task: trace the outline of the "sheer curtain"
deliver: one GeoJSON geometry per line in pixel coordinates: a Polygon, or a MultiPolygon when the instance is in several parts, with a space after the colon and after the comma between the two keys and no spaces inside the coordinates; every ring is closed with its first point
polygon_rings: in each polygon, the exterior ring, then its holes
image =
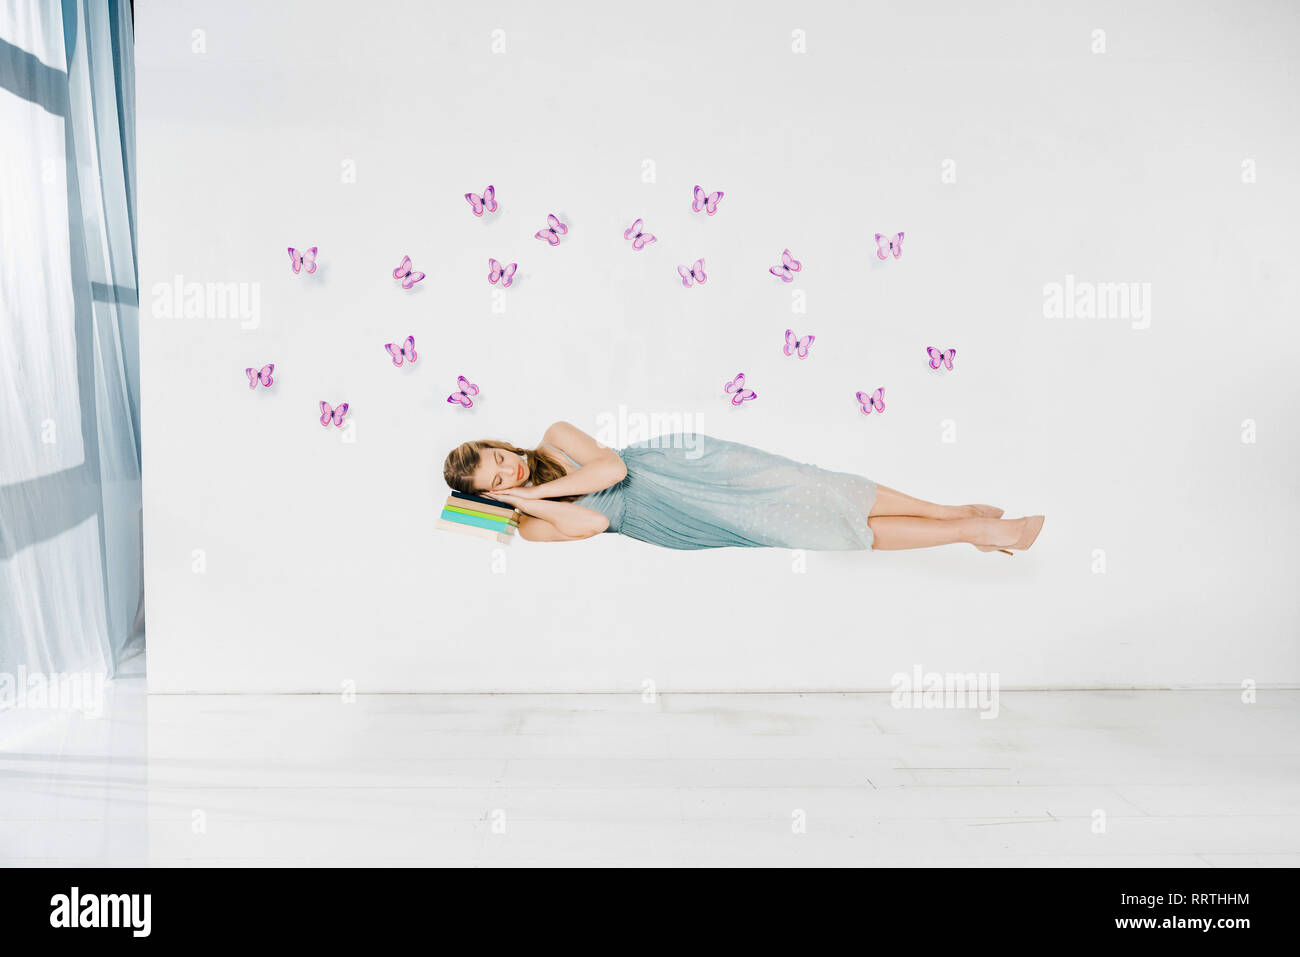
{"type": "Polygon", "coordinates": [[[136,278],[133,37],[130,3],[111,0],[4,0],[0,5],[0,674],[88,672],[110,675],[143,644],[137,285],[136,278]]]}

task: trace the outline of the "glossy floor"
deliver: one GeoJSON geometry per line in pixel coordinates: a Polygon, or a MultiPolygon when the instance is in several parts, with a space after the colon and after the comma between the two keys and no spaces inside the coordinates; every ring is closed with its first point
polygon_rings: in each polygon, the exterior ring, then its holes
{"type": "Polygon", "coordinates": [[[23,865],[845,865],[889,866],[1052,865],[1300,866],[1300,692],[1262,692],[1252,705],[1230,692],[1003,692],[992,720],[973,709],[900,709],[884,694],[697,695],[423,695],[147,696],[139,678],[112,683],[103,715],[0,713],[0,864],[23,865]]]}

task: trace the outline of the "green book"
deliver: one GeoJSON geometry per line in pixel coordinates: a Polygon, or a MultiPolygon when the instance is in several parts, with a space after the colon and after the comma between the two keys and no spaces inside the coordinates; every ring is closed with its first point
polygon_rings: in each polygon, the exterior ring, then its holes
{"type": "Polygon", "coordinates": [[[517,526],[518,522],[516,518],[511,518],[473,510],[456,506],[446,505],[443,510],[481,518],[488,519],[517,526]]]}
{"type": "Polygon", "coordinates": [[[489,518],[483,518],[460,511],[455,511],[445,508],[440,517],[445,520],[455,523],[477,527],[512,534],[515,530],[516,526],[510,523],[489,518]]]}

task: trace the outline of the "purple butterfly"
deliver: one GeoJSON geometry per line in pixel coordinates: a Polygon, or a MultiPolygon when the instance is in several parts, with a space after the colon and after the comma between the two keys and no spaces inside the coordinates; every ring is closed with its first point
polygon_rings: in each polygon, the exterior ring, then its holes
{"type": "Polygon", "coordinates": [[[806,358],[810,347],[816,337],[810,334],[800,338],[789,328],[785,332],[785,343],[783,349],[784,354],[788,357],[797,354],[800,359],[806,358]]]}
{"type": "Polygon", "coordinates": [[[745,375],[741,371],[731,381],[724,383],[724,392],[731,395],[731,405],[739,407],[745,401],[756,399],[757,395],[754,391],[745,388],[745,375]]]}
{"type": "Polygon", "coordinates": [[[904,232],[900,232],[891,238],[879,233],[875,234],[875,240],[878,247],[876,255],[882,261],[887,261],[887,253],[891,253],[895,259],[901,258],[904,232]],[[881,243],[884,239],[888,239],[888,243],[881,243]]]}
{"type": "Polygon", "coordinates": [[[549,225],[535,233],[535,238],[547,241],[550,245],[555,246],[560,244],[560,237],[568,233],[568,227],[553,214],[548,214],[547,221],[549,225]]]}
{"type": "Polygon", "coordinates": [[[870,414],[873,408],[878,412],[883,412],[885,408],[883,400],[883,396],[884,388],[880,387],[870,394],[859,391],[855,394],[860,406],[860,411],[864,414],[870,414]]]}
{"type": "Polygon", "coordinates": [[[714,215],[724,194],[721,190],[708,195],[698,184],[694,188],[694,197],[691,208],[697,213],[703,210],[710,216],[714,215]]]}
{"type": "Polygon", "coordinates": [[[955,358],[955,349],[941,350],[931,347],[927,347],[927,352],[929,356],[929,365],[931,369],[937,370],[942,366],[946,367],[950,372],[953,368],[953,361],[955,358]]]}
{"type": "Polygon", "coordinates": [[[415,341],[413,336],[408,336],[403,344],[396,346],[392,343],[385,344],[385,348],[389,354],[394,365],[398,367],[402,366],[404,361],[415,362],[418,358],[415,348],[415,341]]]}
{"type": "Polygon", "coordinates": [[[264,365],[261,369],[246,368],[245,372],[249,380],[249,389],[255,389],[259,381],[263,386],[268,387],[273,384],[272,374],[275,367],[274,363],[264,365]]]}
{"type": "Polygon", "coordinates": [[[409,291],[414,285],[425,278],[426,273],[414,270],[412,262],[409,256],[404,256],[402,262],[393,271],[393,277],[401,281],[402,288],[409,291]]]}
{"type": "Polygon", "coordinates": [[[704,261],[702,258],[695,261],[693,265],[689,267],[678,265],[677,271],[682,280],[682,284],[687,288],[691,287],[694,283],[704,284],[707,278],[704,268],[704,261]]]}
{"type": "Polygon", "coordinates": [[[633,250],[642,250],[648,243],[657,242],[657,237],[644,231],[644,224],[642,219],[638,218],[624,233],[625,240],[631,240],[633,250]]]}
{"type": "Polygon", "coordinates": [[[291,268],[294,274],[299,274],[304,270],[309,274],[313,274],[317,269],[316,260],[318,248],[314,246],[300,254],[294,247],[288,247],[288,254],[291,260],[291,268]]]}
{"type": "Polygon", "coordinates": [[[793,258],[788,248],[783,251],[781,265],[770,267],[769,272],[787,283],[792,282],[794,278],[793,274],[800,271],[802,267],[801,262],[793,258]]]}
{"type": "Polygon", "coordinates": [[[457,391],[448,396],[446,402],[453,404],[457,404],[467,409],[472,408],[474,404],[471,397],[479,394],[479,386],[469,382],[464,376],[458,376],[457,391]]]}
{"type": "Polygon", "coordinates": [[[332,408],[326,401],[320,401],[320,422],[322,426],[327,427],[332,423],[337,427],[342,427],[344,423],[344,418],[350,405],[346,402],[342,403],[336,408],[332,408]]]}
{"type": "Polygon", "coordinates": [[[503,288],[507,288],[512,284],[517,267],[517,262],[504,266],[493,258],[489,258],[489,283],[496,284],[499,280],[503,288]]]}
{"type": "Polygon", "coordinates": [[[477,217],[481,217],[485,211],[494,213],[499,208],[495,198],[494,186],[490,185],[484,191],[482,196],[472,193],[464,194],[466,201],[470,203],[473,213],[477,217]]]}

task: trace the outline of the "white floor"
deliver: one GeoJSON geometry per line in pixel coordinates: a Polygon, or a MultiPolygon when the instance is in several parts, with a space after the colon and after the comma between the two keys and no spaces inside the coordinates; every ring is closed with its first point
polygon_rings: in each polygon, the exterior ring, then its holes
{"type": "Polygon", "coordinates": [[[935,866],[940,865],[1300,866],[1300,692],[1262,692],[1252,705],[1230,692],[1004,692],[994,721],[969,710],[899,710],[886,695],[665,695],[647,703],[634,695],[362,695],[350,704],[331,696],[147,696],[141,678],[114,682],[105,716],[0,714],[0,863],[7,865],[793,865],[935,866]]]}

